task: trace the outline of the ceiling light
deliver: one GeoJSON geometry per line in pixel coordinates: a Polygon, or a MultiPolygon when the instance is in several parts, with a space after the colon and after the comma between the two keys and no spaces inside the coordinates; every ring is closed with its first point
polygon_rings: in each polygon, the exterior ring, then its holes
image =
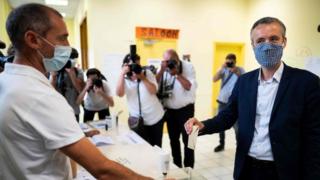
{"type": "Polygon", "coordinates": [[[48,5],[65,6],[68,6],[68,0],[45,0],[45,3],[48,5]]]}

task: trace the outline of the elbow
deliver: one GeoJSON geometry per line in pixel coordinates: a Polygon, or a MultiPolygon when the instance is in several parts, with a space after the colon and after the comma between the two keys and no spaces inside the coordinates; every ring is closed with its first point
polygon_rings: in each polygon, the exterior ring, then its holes
{"type": "Polygon", "coordinates": [[[114,107],[114,100],[111,98],[109,105],[110,107],[114,107]]]}
{"type": "Polygon", "coordinates": [[[120,91],[117,91],[116,94],[118,97],[123,97],[124,96],[124,92],[120,91]]]}

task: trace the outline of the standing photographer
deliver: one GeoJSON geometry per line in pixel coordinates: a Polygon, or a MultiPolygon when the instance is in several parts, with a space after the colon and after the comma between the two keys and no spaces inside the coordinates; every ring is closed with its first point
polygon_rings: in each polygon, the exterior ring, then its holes
{"type": "MultiPolygon", "coordinates": [[[[231,53],[226,56],[225,61],[222,66],[213,77],[213,82],[218,82],[221,78],[221,84],[220,93],[217,100],[218,104],[219,104],[218,109],[219,112],[223,110],[227,105],[229,97],[230,97],[235,84],[238,79],[239,76],[245,73],[244,69],[240,67],[236,66],[236,55],[231,53]]],[[[225,142],[225,132],[223,131],[219,133],[220,143],[218,146],[214,148],[214,152],[219,152],[224,150],[225,142]]],[[[236,138],[237,136],[237,124],[235,124],[234,127],[236,138]]]]}
{"type": "Polygon", "coordinates": [[[143,69],[140,65],[140,57],[134,53],[132,53],[133,55],[128,54],[125,58],[123,62],[123,66],[118,83],[116,92],[119,97],[126,95],[128,104],[129,114],[130,114],[129,121],[129,127],[137,133],[149,143],[153,146],[154,145],[161,147],[162,143],[163,125],[163,120],[164,112],[163,108],[156,95],[157,91],[157,82],[155,77],[153,73],[148,69],[143,69]],[[134,120],[141,120],[135,123],[134,120]],[[140,123],[142,124],[135,124],[140,123]]]}
{"type": "Polygon", "coordinates": [[[79,106],[84,99],[84,122],[88,121],[93,120],[95,113],[98,113],[99,117],[99,119],[105,119],[106,116],[110,116],[109,106],[113,107],[114,106],[114,102],[111,93],[110,89],[107,84],[105,78],[98,69],[94,68],[88,70],[86,74],[87,78],[86,86],[85,87],[80,94],[77,99],[77,103],[79,106]]]}
{"type": "Polygon", "coordinates": [[[77,51],[73,48],[70,57],[70,59],[64,67],[60,71],[56,72],[52,72],[50,75],[50,80],[52,85],[60,94],[64,96],[68,103],[73,109],[77,120],[79,122],[80,107],[79,106],[76,101],[79,94],[82,90],[85,83],[84,82],[83,71],[79,68],[75,67],[76,62],[75,60],[78,56],[78,55],[77,51]]]}
{"type": "Polygon", "coordinates": [[[167,121],[167,125],[170,141],[174,163],[181,168],[182,166],[182,162],[180,146],[180,134],[182,134],[183,141],[184,145],[184,167],[194,167],[194,150],[187,148],[188,140],[188,136],[184,130],[184,124],[189,118],[194,116],[194,112],[195,94],[197,86],[194,68],[192,64],[186,61],[180,61],[178,55],[175,50],[169,49],[164,54],[164,60],[162,61],[161,68],[157,74],[157,80],[160,85],[158,96],[161,99],[166,110],[164,120],[167,121]]]}

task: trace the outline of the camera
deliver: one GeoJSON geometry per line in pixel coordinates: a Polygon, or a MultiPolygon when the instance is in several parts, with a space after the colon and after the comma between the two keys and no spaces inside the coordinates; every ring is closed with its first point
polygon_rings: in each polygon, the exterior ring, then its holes
{"type": "Polygon", "coordinates": [[[99,88],[102,88],[103,87],[103,83],[101,79],[95,79],[93,80],[93,84],[92,89],[94,85],[95,86],[99,88]]]}
{"type": "Polygon", "coordinates": [[[133,63],[128,65],[129,66],[129,70],[130,70],[127,74],[128,77],[131,77],[133,75],[133,71],[135,74],[140,74],[141,73],[143,69],[139,64],[133,63]]]}
{"type": "Polygon", "coordinates": [[[234,65],[234,63],[232,62],[226,62],[226,66],[229,68],[232,68],[234,65]]]}
{"type": "Polygon", "coordinates": [[[175,68],[177,68],[178,64],[177,61],[176,61],[172,59],[171,59],[167,61],[167,67],[171,70],[175,68]]]}
{"type": "Polygon", "coordinates": [[[98,78],[97,79],[93,79],[92,83],[92,87],[91,85],[88,91],[88,92],[92,90],[93,92],[94,90],[94,86],[98,88],[103,88],[103,83],[102,79],[98,78]]]}
{"type": "Polygon", "coordinates": [[[164,99],[169,98],[172,96],[173,92],[172,92],[174,87],[174,83],[173,83],[169,85],[164,85],[164,87],[162,87],[163,85],[162,83],[161,86],[157,94],[157,96],[160,100],[164,99]]]}

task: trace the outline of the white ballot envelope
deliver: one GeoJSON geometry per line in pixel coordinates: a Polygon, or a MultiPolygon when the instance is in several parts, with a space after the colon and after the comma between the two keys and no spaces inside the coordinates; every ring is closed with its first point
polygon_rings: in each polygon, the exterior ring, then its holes
{"type": "Polygon", "coordinates": [[[193,149],[191,150],[195,150],[196,143],[198,135],[199,129],[199,127],[197,126],[193,126],[193,128],[191,134],[189,135],[188,142],[188,148],[193,149]]]}

